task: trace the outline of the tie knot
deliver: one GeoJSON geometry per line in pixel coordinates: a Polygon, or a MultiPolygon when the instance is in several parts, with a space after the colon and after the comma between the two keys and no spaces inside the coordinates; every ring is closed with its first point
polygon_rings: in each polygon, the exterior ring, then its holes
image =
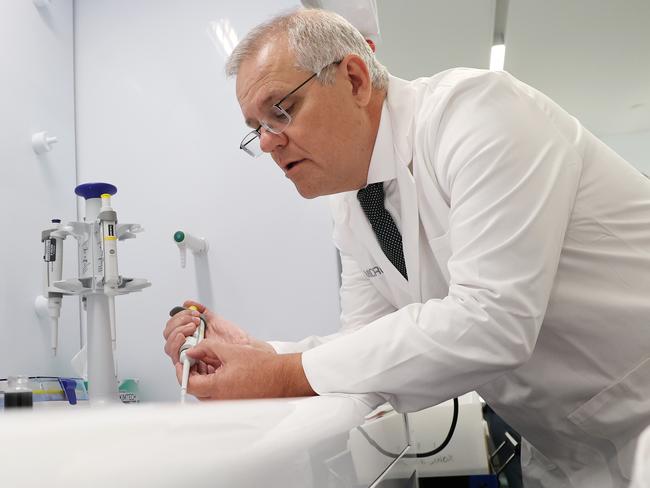
{"type": "Polygon", "coordinates": [[[381,203],[383,208],[384,194],[383,182],[368,184],[365,188],[359,190],[357,194],[358,199],[363,208],[369,206],[379,203],[381,203]]]}

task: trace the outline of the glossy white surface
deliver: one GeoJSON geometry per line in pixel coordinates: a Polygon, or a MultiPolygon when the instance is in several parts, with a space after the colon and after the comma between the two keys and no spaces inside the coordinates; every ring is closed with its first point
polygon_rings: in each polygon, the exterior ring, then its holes
{"type": "MultiPolygon", "coordinates": [[[[412,468],[416,468],[420,476],[457,476],[489,474],[486,428],[479,396],[473,391],[460,397],[458,419],[454,433],[448,445],[439,454],[420,458],[408,458],[403,461],[412,468]]],[[[453,400],[417,412],[408,414],[412,448],[411,453],[428,453],[442,443],[449,431],[453,414],[453,400]]]]}
{"type": "MultiPolygon", "coordinates": [[[[378,470],[384,471],[393,466],[407,451],[408,439],[404,416],[391,410],[384,412],[380,406],[380,413],[370,416],[363,425],[358,427],[350,432],[349,446],[355,470],[357,482],[363,486],[369,485],[376,480],[378,470]]],[[[398,470],[393,469],[383,475],[382,479],[391,479],[395,473],[399,478],[408,478],[408,466],[401,466],[398,470]]]]}
{"type": "MultiPolygon", "coordinates": [[[[47,475],[47,486],[67,488],[131,486],[164,488],[229,486],[238,488],[259,487],[348,487],[369,486],[390,464],[389,458],[373,464],[368,443],[359,441],[355,427],[363,423],[369,408],[363,403],[349,397],[328,396],[311,398],[220,402],[180,405],[135,405],[106,409],[87,408],[60,410],[42,410],[0,415],[0,456],[3,466],[12,466],[3,472],[2,485],[20,488],[39,486],[47,475]],[[354,462],[362,462],[364,466],[355,468],[354,462]],[[363,471],[365,476],[356,478],[363,471]]],[[[382,433],[381,421],[374,420],[369,430],[384,444],[400,451],[404,448],[405,432],[399,416],[394,414],[382,433]]]]}
{"type": "Polygon", "coordinates": [[[405,477],[415,469],[420,477],[439,477],[489,474],[488,455],[489,457],[486,433],[486,429],[479,396],[473,391],[460,397],[458,419],[453,435],[447,446],[437,454],[418,458],[413,456],[417,454],[427,453],[437,448],[444,440],[448,434],[453,416],[453,404],[452,400],[407,415],[411,447],[407,455],[400,459],[391,472],[394,477],[405,477]]]}

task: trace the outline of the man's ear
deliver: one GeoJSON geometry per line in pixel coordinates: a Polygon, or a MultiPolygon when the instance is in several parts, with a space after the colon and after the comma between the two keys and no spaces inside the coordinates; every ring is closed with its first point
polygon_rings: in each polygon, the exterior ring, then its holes
{"type": "Polygon", "coordinates": [[[354,54],[350,54],[343,59],[341,63],[344,74],[350,85],[352,95],[359,106],[364,107],[369,103],[372,93],[372,83],[370,74],[367,66],[363,59],[354,54]]]}

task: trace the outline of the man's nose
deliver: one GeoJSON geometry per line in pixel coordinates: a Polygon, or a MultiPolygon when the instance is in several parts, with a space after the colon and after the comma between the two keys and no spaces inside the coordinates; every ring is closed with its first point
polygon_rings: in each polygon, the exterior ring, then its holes
{"type": "Polygon", "coordinates": [[[287,138],[284,133],[276,134],[267,130],[263,126],[260,130],[260,147],[264,153],[270,153],[276,149],[283,147],[287,144],[287,138]]]}

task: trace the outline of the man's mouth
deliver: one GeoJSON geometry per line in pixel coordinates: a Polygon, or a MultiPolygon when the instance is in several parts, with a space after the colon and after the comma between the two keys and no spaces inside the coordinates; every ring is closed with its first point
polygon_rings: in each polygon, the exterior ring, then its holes
{"type": "Polygon", "coordinates": [[[303,161],[305,160],[303,159],[289,163],[286,167],[286,172],[292,171],[291,170],[292,168],[303,161]]]}

